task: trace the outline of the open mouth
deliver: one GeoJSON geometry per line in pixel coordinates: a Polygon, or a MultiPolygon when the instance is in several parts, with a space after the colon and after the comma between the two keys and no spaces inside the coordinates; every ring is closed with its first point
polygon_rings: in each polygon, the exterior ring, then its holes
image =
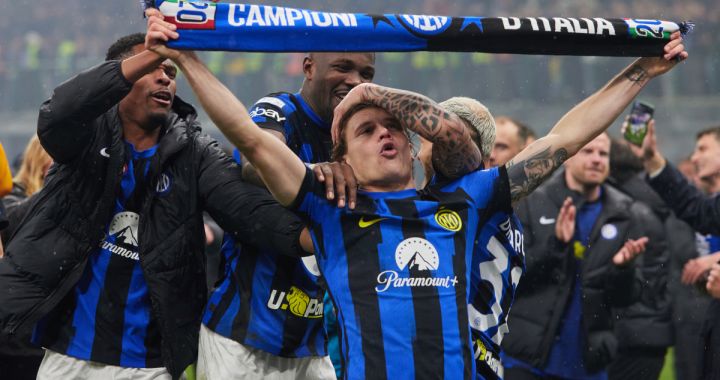
{"type": "Polygon", "coordinates": [[[169,106],[172,102],[172,96],[170,92],[168,91],[160,90],[162,91],[157,91],[152,94],[152,99],[159,103],[163,105],[169,106]]]}
{"type": "Polygon", "coordinates": [[[389,158],[395,157],[398,153],[398,152],[393,142],[385,142],[381,147],[380,154],[382,157],[389,158]]]}
{"type": "Polygon", "coordinates": [[[338,90],[340,91],[336,91],[333,93],[335,97],[341,101],[344,99],[349,92],[349,90],[338,90]]]}

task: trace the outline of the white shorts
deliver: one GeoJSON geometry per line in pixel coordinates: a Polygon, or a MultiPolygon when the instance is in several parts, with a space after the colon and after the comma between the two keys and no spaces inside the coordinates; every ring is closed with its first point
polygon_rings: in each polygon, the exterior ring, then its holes
{"type": "Polygon", "coordinates": [[[197,372],[197,380],[254,379],[277,380],[293,380],[297,379],[316,380],[336,380],[335,371],[329,356],[319,357],[291,358],[280,357],[260,350],[245,346],[233,340],[219,334],[202,325],[200,332],[197,372]]]}
{"type": "Polygon", "coordinates": [[[69,379],[107,380],[111,379],[116,380],[171,380],[170,374],[164,367],[158,368],[130,368],[108,365],[100,363],[78,359],[46,349],[45,354],[38,371],[37,380],[44,380],[69,379]]]}

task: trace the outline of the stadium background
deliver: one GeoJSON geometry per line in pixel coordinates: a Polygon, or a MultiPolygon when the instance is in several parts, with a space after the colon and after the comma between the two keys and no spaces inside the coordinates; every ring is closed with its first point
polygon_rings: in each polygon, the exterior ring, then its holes
{"type": "MultiPolygon", "coordinates": [[[[360,2],[349,0],[296,0],[289,3],[259,0],[257,3],[346,12],[494,16],[625,17],[693,21],[698,25],[688,42],[691,59],[680,68],[652,83],[639,97],[656,105],[656,118],[663,147],[671,159],[677,160],[691,152],[696,131],[708,126],[720,124],[720,49],[716,48],[720,31],[720,5],[714,0],[671,1],[665,0],[556,1],[499,0],[489,1],[467,0],[368,0],[360,2]]],[[[56,85],[73,74],[100,61],[108,45],[121,35],[145,30],[138,0],[92,1],[70,0],[2,1],[0,8],[0,136],[11,161],[19,153],[34,130],[38,107],[56,85]]],[[[526,122],[540,133],[545,133],[564,112],[608,80],[611,75],[631,61],[626,58],[534,56],[419,52],[415,53],[378,53],[376,82],[423,93],[437,100],[456,95],[474,96],[487,104],[495,115],[507,114],[526,122]]],[[[204,58],[211,68],[247,105],[270,91],[298,89],[302,79],[301,66],[302,54],[278,54],[206,52],[204,58]]],[[[179,78],[178,93],[193,102],[187,83],[179,78]]],[[[206,121],[207,131],[219,138],[217,130],[206,121]]],[[[611,131],[618,135],[618,121],[611,131]]]]}

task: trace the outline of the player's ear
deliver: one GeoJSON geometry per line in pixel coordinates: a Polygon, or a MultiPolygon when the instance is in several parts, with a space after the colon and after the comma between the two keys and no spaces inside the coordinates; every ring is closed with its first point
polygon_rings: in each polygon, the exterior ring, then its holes
{"type": "Polygon", "coordinates": [[[307,54],[303,59],[303,71],[305,78],[311,80],[314,73],[314,63],[315,63],[311,54],[307,54]]]}

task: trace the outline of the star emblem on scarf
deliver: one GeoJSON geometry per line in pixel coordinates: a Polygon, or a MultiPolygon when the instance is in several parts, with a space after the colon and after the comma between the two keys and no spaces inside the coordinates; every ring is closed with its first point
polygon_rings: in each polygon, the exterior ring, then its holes
{"type": "Polygon", "coordinates": [[[366,16],[371,17],[373,24],[373,28],[377,28],[378,23],[382,22],[387,23],[390,27],[394,28],[395,27],[389,19],[384,15],[374,15],[366,14],[366,16]]]}
{"type": "Polygon", "coordinates": [[[476,18],[468,18],[464,19],[460,28],[460,31],[463,32],[468,28],[472,26],[476,27],[480,32],[483,32],[483,27],[481,22],[482,18],[478,17],[476,18]]]}

